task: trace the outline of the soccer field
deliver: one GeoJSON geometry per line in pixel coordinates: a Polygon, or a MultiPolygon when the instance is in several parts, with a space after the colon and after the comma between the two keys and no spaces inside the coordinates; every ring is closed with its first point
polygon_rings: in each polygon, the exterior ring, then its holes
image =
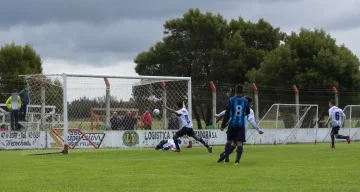
{"type": "MultiPolygon", "coordinates": [[[[206,148],[199,148],[183,149],[181,153],[176,153],[165,151],[156,151],[152,149],[125,149],[75,150],[66,155],[52,155],[34,156],[24,155],[27,151],[0,151],[0,183],[1,191],[8,192],[17,191],[35,192],[78,191],[94,192],[127,191],[152,191],[175,191],[179,192],[204,191],[314,191],[360,191],[360,143],[337,143],[336,149],[330,149],[328,143],[324,144],[282,145],[271,145],[261,146],[245,145],[243,157],[240,165],[217,163],[216,162],[223,147],[215,147],[212,154],[207,153],[206,148]]],[[[234,159],[235,153],[230,157],[234,159]]]]}

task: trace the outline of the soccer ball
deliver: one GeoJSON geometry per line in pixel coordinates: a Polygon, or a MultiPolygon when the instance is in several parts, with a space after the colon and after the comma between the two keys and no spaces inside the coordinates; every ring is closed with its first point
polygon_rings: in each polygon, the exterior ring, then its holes
{"type": "Polygon", "coordinates": [[[160,113],[159,109],[154,109],[153,114],[154,115],[159,115],[160,113]]]}

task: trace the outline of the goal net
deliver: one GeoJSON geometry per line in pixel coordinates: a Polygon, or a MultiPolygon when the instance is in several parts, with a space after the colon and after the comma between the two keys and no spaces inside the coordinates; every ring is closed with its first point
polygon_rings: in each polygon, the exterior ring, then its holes
{"type": "Polygon", "coordinates": [[[346,116],[345,125],[344,127],[349,129],[341,129],[340,133],[343,135],[349,135],[351,140],[360,140],[360,105],[346,105],[343,110],[346,116]]]}
{"type": "Polygon", "coordinates": [[[255,130],[249,130],[247,136],[247,141],[248,139],[250,144],[252,139],[254,143],[257,139],[257,143],[270,144],[274,143],[275,144],[280,143],[284,144],[289,143],[298,143],[301,141],[312,142],[316,140],[316,136],[318,125],[318,105],[302,104],[273,104],[269,109],[264,116],[259,122],[258,124],[261,129],[264,129],[264,134],[260,136],[254,134],[255,130]],[[308,135],[312,135],[312,137],[308,137],[308,135]]]}
{"type": "MultiPolygon", "coordinates": [[[[173,116],[162,107],[163,103],[173,109],[177,101],[183,101],[191,106],[191,97],[189,97],[191,90],[190,78],[184,77],[127,76],[78,75],[72,74],[64,74],[60,75],[27,75],[23,77],[28,91],[29,103],[27,107],[26,122],[21,122],[22,127],[28,132],[33,132],[39,135],[37,141],[29,148],[44,151],[64,151],[76,149],[87,149],[114,148],[121,147],[121,136],[115,132],[136,130],[151,130],[168,129],[167,125],[169,121],[173,116]],[[161,114],[155,115],[152,113],[154,109],[159,109],[161,114]],[[105,130],[114,132],[112,135],[105,134],[105,130]]],[[[189,112],[191,115],[191,108],[189,108],[189,112]]]]}

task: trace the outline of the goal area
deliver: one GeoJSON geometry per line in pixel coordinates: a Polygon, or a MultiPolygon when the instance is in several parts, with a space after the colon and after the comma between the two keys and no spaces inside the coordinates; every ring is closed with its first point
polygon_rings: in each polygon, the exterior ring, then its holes
{"type": "Polygon", "coordinates": [[[272,144],[277,144],[298,143],[299,140],[307,142],[316,142],[317,133],[318,127],[318,105],[306,104],[273,104],[258,123],[259,127],[264,130],[265,133],[259,137],[255,131],[256,130],[249,129],[247,135],[247,143],[251,143],[272,144]],[[270,130],[271,128],[271,133],[267,133],[266,130],[270,130]],[[303,136],[305,138],[298,139],[303,136]],[[301,133],[298,131],[302,129],[301,133]],[[312,135],[311,138],[307,136],[312,135]],[[304,132],[308,132],[305,135],[304,132]]]}
{"type": "Polygon", "coordinates": [[[191,118],[191,108],[192,104],[191,95],[191,77],[147,76],[120,76],[98,75],[76,74],[36,74],[22,76],[24,79],[29,98],[29,103],[27,107],[27,121],[21,122],[21,126],[28,132],[40,132],[45,142],[38,143],[32,147],[38,150],[62,151],[67,154],[69,150],[80,149],[97,149],[106,147],[112,145],[105,142],[107,136],[104,131],[160,130],[167,129],[169,120],[173,118],[169,112],[162,107],[164,104],[173,109],[177,101],[183,101],[187,107],[191,118]],[[152,113],[154,109],[159,109],[161,114],[155,115],[152,113]]]}

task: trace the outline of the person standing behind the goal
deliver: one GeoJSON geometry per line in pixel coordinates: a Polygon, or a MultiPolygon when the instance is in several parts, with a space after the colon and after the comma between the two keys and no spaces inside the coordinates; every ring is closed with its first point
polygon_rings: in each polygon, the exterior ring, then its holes
{"type": "Polygon", "coordinates": [[[349,145],[350,143],[350,137],[348,136],[339,135],[340,126],[344,127],[345,121],[345,117],[346,117],[342,109],[341,109],[336,106],[336,102],[333,100],[332,99],[329,103],[329,108],[330,106],[329,112],[329,116],[328,120],[325,125],[327,127],[330,120],[331,120],[331,128],[332,126],[331,135],[331,148],[335,148],[335,144],[334,146],[335,140],[335,136],[336,138],[337,139],[346,139],[349,145]]]}
{"type": "Polygon", "coordinates": [[[193,127],[192,121],[193,120],[189,119],[189,115],[187,110],[184,106],[182,101],[180,101],[176,103],[176,110],[169,108],[165,105],[162,106],[172,113],[177,114],[177,115],[180,119],[181,128],[178,132],[177,131],[173,137],[174,142],[176,147],[176,151],[175,149],[174,152],[180,152],[179,142],[178,138],[183,137],[181,136],[188,135],[189,137],[193,137],[196,140],[203,144],[208,150],[209,153],[212,153],[212,147],[206,144],[204,140],[201,138],[194,132],[193,127]]]}
{"type": "Polygon", "coordinates": [[[235,89],[235,96],[230,98],[227,103],[225,115],[221,126],[221,130],[223,130],[228,122],[227,141],[225,148],[225,152],[222,157],[217,162],[221,162],[225,159],[229,159],[229,156],[233,151],[237,146],[237,154],[235,162],[236,165],[239,164],[243,151],[243,147],[242,143],[246,141],[246,120],[247,122],[246,116],[250,114],[250,107],[247,99],[242,96],[243,92],[243,85],[237,85],[235,89]]]}

